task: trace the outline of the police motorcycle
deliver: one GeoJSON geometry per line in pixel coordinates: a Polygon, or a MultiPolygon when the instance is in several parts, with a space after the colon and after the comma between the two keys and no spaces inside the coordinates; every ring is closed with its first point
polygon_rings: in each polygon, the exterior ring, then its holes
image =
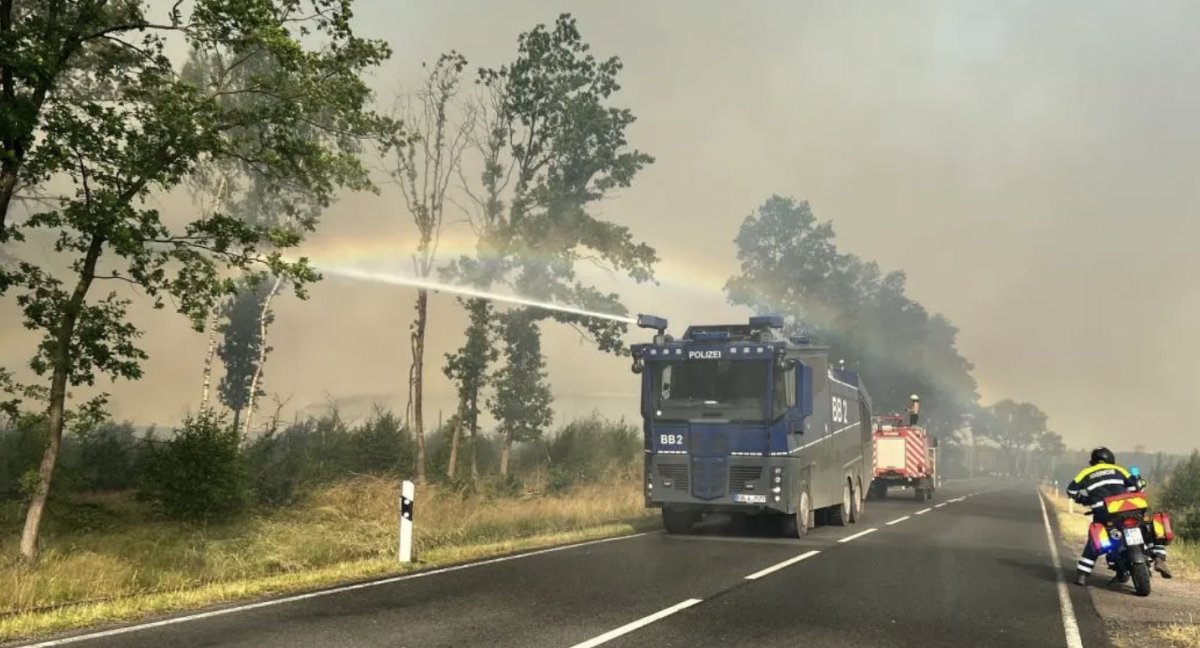
{"type": "Polygon", "coordinates": [[[1173,541],[1174,536],[1169,513],[1161,511],[1149,514],[1149,502],[1144,490],[1147,482],[1139,476],[1137,467],[1132,467],[1131,472],[1138,480],[1139,490],[1108,497],[1102,501],[1108,515],[1105,523],[1093,522],[1089,527],[1088,538],[1098,555],[1105,556],[1110,566],[1117,570],[1113,582],[1124,583],[1131,577],[1137,596],[1148,596],[1151,592],[1151,564],[1153,559],[1148,550],[1149,545],[1167,546],[1173,541]]]}

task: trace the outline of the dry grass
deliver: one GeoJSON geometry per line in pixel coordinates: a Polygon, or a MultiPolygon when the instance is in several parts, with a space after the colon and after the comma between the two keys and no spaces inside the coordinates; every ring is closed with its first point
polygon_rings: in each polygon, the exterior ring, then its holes
{"type": "MultiPolygon", "coordinates": [[[[365,477],[322,489],[301,505],[268,516],[250,517],[233,524],[203,528],[156,521],[97,532],[46,538],[41,562],[35,570],[22,570],[12,561],[0,567],[0,641],[107,621],[132,619],[156,612],[193,608],[214,603],[322,586],[348,580],[403,572],[395,560],[398,486],[394,481],[365,477]]],[[[424,488],[417,498],[414,556],[420,567],[448,564],[517,550],[629,533],[651,520],[644,508],[638,481],[583,487],[561,496],[513,498],[465,496],[437,487],[424,488]]],[[[16,537],[8,537],[0,545],[0,556],[16,555],[16,537]]]]}
{"type": "Polygon", "coordinates": [[[1154,644],[1174,648],[1200,648],[1200,624],[1173,624],[1173,625],[1153,627],[1152,634],[1155,638],[1167,642],[1164,644],[1154,644]]]}

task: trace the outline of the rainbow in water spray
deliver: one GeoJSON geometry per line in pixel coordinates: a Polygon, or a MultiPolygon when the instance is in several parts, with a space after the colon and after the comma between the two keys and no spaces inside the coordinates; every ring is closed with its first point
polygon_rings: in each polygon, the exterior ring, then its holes
{"type": "Polygon", "coordinates": [[[637,324],[637,318],[588,310],[515,296],[499,294],[476,289],[409,277],[399,274],[343,267],[335,267],[316,265],[317,269],[324,273],[344,278],[444,292],[465,296],[540,308],[565,313],[620,322],[628,324],[637,324]]]}

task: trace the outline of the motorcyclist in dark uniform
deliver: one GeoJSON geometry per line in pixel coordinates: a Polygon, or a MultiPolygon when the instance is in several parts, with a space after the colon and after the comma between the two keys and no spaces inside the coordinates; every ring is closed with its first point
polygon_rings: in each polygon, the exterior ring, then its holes
{"type": "MultiPolygon", "coordinates": [[[[1092,509],[1093,522],[1105,523],[1108,516],[1104,503],[1105,498],[1124,493],[1141,491],[1145,482],[1125,468],[1116,464],[1114,454],[1108,448],[1098,447],[1092,451],[1089,466],[1078,473],[1074,480],[1067,487],[1067,494],[1077,502],[1092,509]]],[[[1098,554],[1089,539],[1085,541],[1083,553],[1077,564],[1077,585],[1086,585],[1088,577],[1093,571],[1098,554]]],[[[1154,560],[1154,568],[1165,578],[1173,577],[1166,565],[1167,554],[1166,547],[1157,545],[1146,545],[1154,560]]],[[[1117,579],[1123,581],[1128,575],[1118,574],[1117,579]]]]}

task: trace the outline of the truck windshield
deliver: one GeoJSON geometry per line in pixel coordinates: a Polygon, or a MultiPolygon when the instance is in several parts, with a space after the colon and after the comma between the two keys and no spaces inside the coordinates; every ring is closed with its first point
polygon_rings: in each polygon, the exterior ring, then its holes
{"type": "Polygon", "coordinates": [[[705,418],[760,422],[766,420],[766,405],[768,397],[768,365],[767,361],[693,360],[670,363],[654,363],[654,408],[653,415],[656,420],[687,420],[705,418]]]}

